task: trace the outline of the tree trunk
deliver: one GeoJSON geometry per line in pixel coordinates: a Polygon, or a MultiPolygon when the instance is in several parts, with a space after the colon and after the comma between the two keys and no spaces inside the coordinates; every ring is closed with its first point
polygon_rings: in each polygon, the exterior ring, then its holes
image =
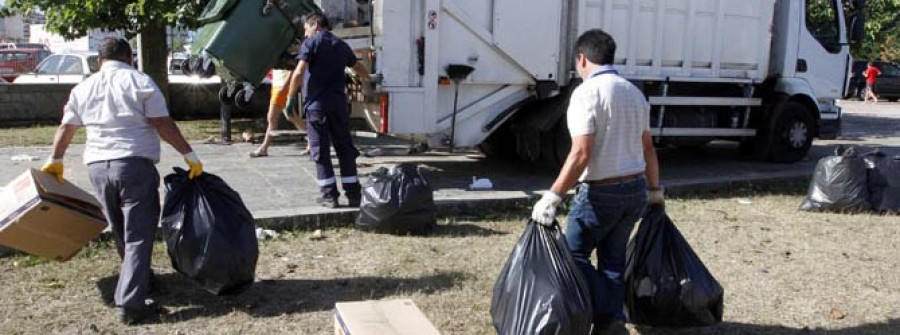
{"type": "Polygon", "coordinates": [[[156,24],[151,24],[142,30],[138,36],[139,63],[139,70],[151,77],[161,90],[168,104],[169,100],[168,70],[167,61],[167,34],[165,24],[161,22],[156,24]]]}

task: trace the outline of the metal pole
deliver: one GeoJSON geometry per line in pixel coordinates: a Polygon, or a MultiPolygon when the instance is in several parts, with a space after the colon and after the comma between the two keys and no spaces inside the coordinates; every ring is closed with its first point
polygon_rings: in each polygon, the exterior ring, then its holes
{"type": "Polygon", "coordinates": [[[231,116],[233,107],[222,103],[220,108],[221,124],[221,132],[222,144],[232,144],[231,133],[231,116]]]}
{"type": "Polygon", "coordinates": [[[458,104],[459,81],[454,81],[455,92],[454,96],[453,113],[451,119],[451,129],[450,146],[449,151],[451,154],[454,150],[455,144],[454,145],[455,135],[455,127],[458,104]]]}

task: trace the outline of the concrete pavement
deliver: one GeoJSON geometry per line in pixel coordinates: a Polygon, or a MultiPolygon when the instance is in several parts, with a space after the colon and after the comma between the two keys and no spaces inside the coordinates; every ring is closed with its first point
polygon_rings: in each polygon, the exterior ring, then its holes
{"type": "MultiPolygon", "coordinates": [[[[351,225],[356,213],[355,209],[327,209],[315,205],[314,200],[318,195],[314,166],[307,156],[301,156],[299,147],[293,144],[272,146],[269,157],[251,158],[247,154],[256,147],[248,143],[225,145],[194,143],[194,148],[204,162],[205,170],[220,176],[238,191],[260,225],[275,228],[297,228],[308,229],[330,225],[351,225]]],[[[818,159],[831,153],[836,145],[882,146],[889,154],[900,154],[900,104],[866,104],[855,102],[844,102],[844,136],[835,141],[816,141],[810,155],[799,163],[787,165],[759,162],[741,157],[731,142],[714,143],[704,148],[690,151],[674,150],[660,150],[662,179],[671,192],[700,187],[708,187],[786,179],[809,179],[818,159]]],[[[361,157],[358,161],[362,175],[381,167],[403,162],[416,162],[424,165],[429,179],[435,189],[435,198],[442,214],[476,213],[529,203],[550,185],[556,173],[511,162],[486,159],[476,152],[450,153],[431,152],[409,156],[361,157]],[[467,191],[473,176],[491,179],[495,187],[493,191],[467,191]]],[[[4,185],[27,168],[40,168],[50,151],[47,147],[0,148],[0,185],[4,185]],[[28,155],[40,158],[35,161],[13,161],[12,156],[28,155]]],[[[81,163],[83,146],[75,145],[70,148],[66,156],[66,178],[91,192],[86,166],[81,163]]],[[[357,144],[363,152],[377,147],[405,151],[405,142],[393,139],[356,137],[357,144]]],[[[185,166],[180,157],[173,149],[164,144],[163,157],[157,169],[164,176],[175,166],[185,166]]]]}

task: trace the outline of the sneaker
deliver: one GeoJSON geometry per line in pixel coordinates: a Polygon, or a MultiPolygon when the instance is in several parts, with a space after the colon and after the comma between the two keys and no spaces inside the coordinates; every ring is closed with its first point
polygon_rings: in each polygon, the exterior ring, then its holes
{"type": "Polygon", "coordinates": [[[161,316],[166,313],[165,309],[155,303],[151,303],[142,308],[117,307],[117,311],[120,322],[125,325],[135,325],[149,322],[160,321],[161,316]]]}
{"type": "Polygon", "coordinates": [[[339,200],[338,202],[338,197],[322,197],[316,199],[316,203],[320,204],[322,206],[330,208],[336,208],[340,207],[339,200]]]}

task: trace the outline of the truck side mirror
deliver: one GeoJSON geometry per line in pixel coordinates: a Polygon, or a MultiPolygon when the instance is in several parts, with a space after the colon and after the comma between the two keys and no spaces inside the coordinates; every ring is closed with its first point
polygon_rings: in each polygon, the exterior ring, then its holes
{"type": "Polygon", "coordinates": [[[865,15],[861,10],[856,14],[851,19],[849,38],[849,42],[852,44],[857,44],[863,42],[865,35],[865,15]]]}

